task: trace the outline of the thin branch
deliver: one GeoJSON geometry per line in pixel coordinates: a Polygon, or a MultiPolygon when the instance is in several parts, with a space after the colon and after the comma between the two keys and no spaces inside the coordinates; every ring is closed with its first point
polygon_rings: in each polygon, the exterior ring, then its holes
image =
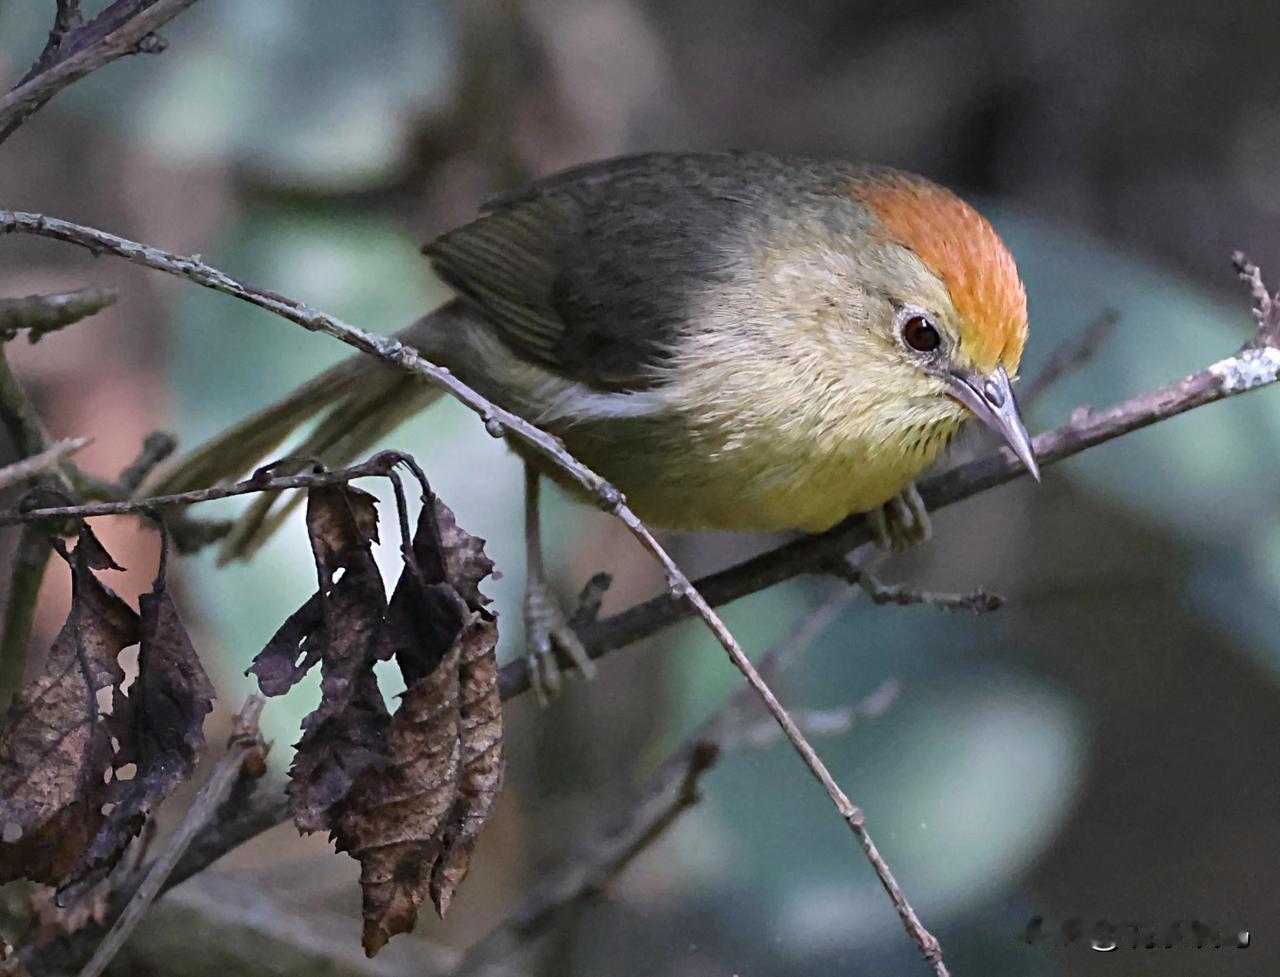
{"type": "Polygon", "coordinates": [[[647,551],[664,567],[669,593],[691,604],[769,711],[813,776],[817,779],[860,844],[892,900],[906,930],[939,977],[948,974],[937,939],[927,931],[908,902],[867,831],[862,811],[850,800],[714,610],[626,503],[617,489],[567,452],[557,439],[522,418],[495,405],[453,375],[397,340],[368,333],[294,300],[245,285],[194,257],[177,256],[101,231],[34,214],[0,211],[0,232],[32,233],[115,254],[138,264],[184,278],[258,306],[309,329],[322,332],[441,387],[482,417],[491,434],[496,424],[562,470],[624,524],[647,551]]]}
{"type": "Polygon", "coordinates": [[[39,475],[47,473],[58,468],[61,463],[91,443],[91,438],[82,437],[67,439],[56,442],[44,451],[0,468],[0,491],[39,475]]]}
{"type": "Polygon", "coordinates": [[[249,478],[240,482],[169,495],[62,506],[52,506],[0,512],[0,527],[46,520],[80,519],[146,513],[174,506],[185,506],[255,493],[346,484],[355,479],[369,477],[386,477],[404,457],[400,452],[383,451],[361,464],[340,469],[302,472],[290,475],[272,476],[262,469],[249,478]]]}
{"type": "MultiPolygon", "coordinates": [[[[370,960],[351,938],[350,914],[318,905],[319,900],[305,898],[311,893],[279,891],[250,873],[208,873],[158,902],[108,972],[169,977],[212,974],[251,977],[440,977],[451,972],[461,955],[457,950],[419,937],[393,942],[370,960]]],[[[476,977],[520,977],[517,971],[493,967],[476,977]]],[[[37,977],[58,971],[46,968],[37,977]]],[[[8,976],[0,966],[0,977],[8,976]]]]}
{"type": "Polygon", "coordinates": [[[522,906],[468,948],[450,977],[470,977],[502,960],[522,944],[532,942],[553,926],[567,910],[597,895],[641,852],[657,840],[687,810],[700,801],[699,784],[702,776],[716,764],[720,750],[711,742],[694,741],[683,747],[662,766],[651,779],[639,804],[576,852],[534,888],[522,906]]]}
{"type": "MultiPolygon", "coordinates": [[[[887,680],[862,702],[847,706],[828,709],[793,710],[793,716],[809,736],[825,738],[847,734],[861,721],[879,717],[897,698],[901,688],[895,680],[887,680]]],[[[772,721],[762,720],[752,724],[745,724],[724,736],[723,747],[726,751],[741,748],[759,749],[778,743],[781,733],[772,721]]]]}
{"type": "Polygon", "coordinates": [[[137,457],[125,467],[115,481],[89,475],[77,469],[71,469],[70,474],[81,498],[114,501],[125,501],[134,496],[145,479],[167,458],[177,449],[177,440],[173,435],[161,430],[146,435],[137,457]]]}
{"type": "Polygon", "coordinates": [[[55,19],[55,32],[64,34],[83,25],[83,18],[81,13],[79,0],[57,0],[57,13],[55,19]]]}
{"type": "Polygon", "coordinates": [[[598,474],[572,457],[555,438],[519,416],[492,403],[447,370],[425,359],[415,350],[396,339],[367,332],[301,302],[241,282],[202,261],[198,256],[179,256],[102,231],[37,214],[0,210],[0,232],[33,234],[81,246],[97,253],[110,253],[136,264],[176,276],[252,304],[312,331],[324,333],[356,349],[417,376],[442,389],[483,418],[489,434],[513,436],[567,475],[604,509],[618,515],[627,508],[621,493],[598,474]]]}
{"type": "MultiPolygon", "coordinates": [[[[745,742],[741,728],[757,702],[747,688],[740,688],[651,775],[637,803],[568,855],[537,884],[519,908],[467,949],[451,977],[469,977],[510,954],[519,945],[534,941],[559,920],[567,910],[599,894],[638,854],[655,842],[687,810],[698,802],[700,778],[713,767],[724,749],[745,742]]],[[[856,592],[842,586],[803,619],[794,632],[763,657],[760,670],[773,676],[802,655],[848,605],[856,592]]],[[[879,692],[874,705],[882,714],[886,704],[879,692]]],[[[859,704],[851,715],[864,714],[859,704]]]]}
{"type": "Polygon", "coordinates": [[[109,63],[134,53],[156,53],[164,49],[164,44],[154,33],[197,0],[115,0],[87,25],[77,25],[79,13],[77,3],[59,4],[58,16],[50,43],[27,75],[7,94],[0,98],[0,144],[30,116],[64,88],[109,63]]]}
{"type": "MultiPolygon", "coordinates": [[[[0,708],[6,707],[19,686],[25,670],[37,603],[51,549],[45,534],[36,527],[25,527],[20,535],[12,564],[0,640],[0,708]]],[[[10,368],[4,345],[0,342],[0,422],[21,459],[43,454],[49,448],[49,438],[25,391],[10,368]]],[[[47,480],[51,485],[67,486],[66,475],[55,467],[47,480]]]]}
{"type": "Polygon", "coordinates": [[[1280,341],[1280,295],[1273,296],[1265,286],[1260,269],[1243,252],[1236,250],[1232,256],[1232,261],[1239,277],[1249,285],[1254,302],[1254,315],[1260,339],[1265,343],[1275,344],[1280,341]]]}
{"type": "Polygon", "coordinates": [[[0,640],[0,711],[5,710],[20,686],[25,673],[36,605],[52,550],[47,536],[38,526],[24,526],[19,536],[12,562],[0,640]]]}
{"type": "Polygon", "coordinates": [[[867,569],[855,566],[846,560],[839,560],[830,568],[830,572],[861,590],[877,605],[895,605],[899,606],[928,605],[950,610],[962,610],[977,613],[987,613],[995,611],[1004,605],[1005,598],[979,589],[966,593],[945,593],[920,590],[896,584],[884,584],[867,569]]]}
{"type": "Polygon", "coordinates": [[[1018,399],[1024,411],[1028,410],[1041,399],[1051,387],[1065,376],[1083,366],[1093,358],[1113,333],[1121,318],[1119,312],[1113,309],[1107,309],[1090,323],[1080,334],[1061,343],[1053,352],[1039,373],[1023,388],[1018,399]]]}
{"type": "Polygon", "coordinates": [[[99,977],[122,947],[163,888],[164,884],[199,831],[218,811],[247,767],[262,768],[261,757],[265,749],[258,728],[258,721],[266,699],[255,693],[250,695],[236,720],[228,752],[220,759],[181,822],[160,853],[149,865],[146,876],[133,894],[129,902],[81,972],[80,977],[99,977]]]}
{"type": "Polygon", "coordinates": [[[0,299],[0,342],[12,340],[21,331],[26,331],[29,342],[35,343],[46,334],[58,330],[95,314],[115,302],[117,298],[117,290],[109,288],[89,287],[68,292],[0,299]]]}
{"type": "Polygon", "coordinates": [[[282,789],[272,793],[260,793],[244,799],[233,807],[230,803],[219,816],[203,826],[165,884],[166,890],[201,872],[233,849],[271,828],[288,821],[291,817],[288,797],[282,789]]]}
{"type": "Polygon", "coordinates": [[[3,344],[0,344],[0,424],[4,427],[20,456],[25,458],[44,452],[49,446],[49,438],[25,391],[10,368],[3,344]]]}
{"type": "Polygon", "coordinates": [[[177,449],[177,439],[170,433],[159,431],[147,435],[137,457],[121,473],[117,481],[117,485],[121,491],[127,494],[135,493],[150,474],[177,449]]]}
{"type": "MultiPolygon", "coordinates": [[[[1280,372],[1280,349],[1267,343],[1259,347],[1249,346],[1202,371],[1097,412],[1079,408],[1067,424],[1034,437],[1033,448],[1042,470],[1088,449],[1197,408],[1275,383],[1280,372]]],[[[826,573],[841,557],[871,539],[863,515],[855,515],[822,534],[805,536],[694,582],[709,602],[720,606],[802,574],[826,573]]],[[[638,641],[691,616],[690,606],[672,595],[662,595],[583,628],[580,637],[593,659],[638,641]]],[[[1008,449],[1002,448],[992,454],[951,468],[920,484],[920,494],[931,513],[1025,476],[1025,470],[1008,449]]],[[[503,668],[500,678],[504,699],[523,692],[531,681],[525,661],[515,660],[503,668]]]]}

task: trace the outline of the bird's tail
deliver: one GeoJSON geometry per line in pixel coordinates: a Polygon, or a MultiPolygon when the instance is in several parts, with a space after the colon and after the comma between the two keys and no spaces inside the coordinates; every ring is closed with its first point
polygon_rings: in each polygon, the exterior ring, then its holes
{"type": "MultiPolygon", "coordinates": [[[[323,416],[303,441],[289,452],[290,457],[315,459],[332,468],[350,464],[405,421],[437,399],[441,392],[418,378],[363,354],[337,364],[282,400],[243,421],[178,459],[145,491],[149,495],[171,494],[200,489],[243,476],[270,456],[299,427],[324,411],[323,416]]],[[[258,494],[222,543],[220,562],[249,558],[271,535],[301,498],[300,494],[281,505],[278,491],[258,494]]],[[[431,355],[426,348],[443,318],[442,311],[424,317],[397,337],[431,355]]]]}

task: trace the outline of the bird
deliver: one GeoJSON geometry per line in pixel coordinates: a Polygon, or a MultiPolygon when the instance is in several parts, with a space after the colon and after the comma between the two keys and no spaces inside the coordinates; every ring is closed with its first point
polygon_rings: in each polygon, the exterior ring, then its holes
{"type": "MultiPolygon", "coordinates": [[[[913,482],[972,417],[997,433],[1038,481],[1038,467],[1012,388],[1028,333],[1027,297],[1013,257],[990,223],[958,195],[927,179],[885,166],[749,152],[652,152],[587,163],[541,179],[487,202],[475,220],[437,236],[422,250],[453,296],[396,337],[498,404],[560,438],[570,453],[618,487],[641,520],[669,530],[823,531],[854,513],[867,513],[877,542],[897,549],[928,537],[929,521],[913,482]]],[[[340,364],[181,459],[156,490],[177,493],[237,477],[280,446],[299,425],[324,412],[296,455],[346,465],[441,394],[420,379],[366,355],[340,364]]],[[[590,659],[546,580],[538,514],[541,479],[566,479],[514,439],[508,442],[524,460],[528,576],[523,611],[528,656],[541,694],[557,689],[562,658],[590,677],[590,659]]],[[[281,518],[273,498],[259,498],[224,545],[223,557],[247,556],[281,518]]]]}

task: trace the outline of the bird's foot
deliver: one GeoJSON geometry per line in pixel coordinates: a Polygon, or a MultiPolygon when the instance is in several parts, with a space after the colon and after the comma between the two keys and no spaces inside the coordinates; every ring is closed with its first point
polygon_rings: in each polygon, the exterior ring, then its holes
{"type": "MultiPolygon", "coordinates": [[[[528,662],[533,688],[541,705],[546,705],[559,693],[563,669],[568,666],[575,667],[586,680],[593,679],[595,666],[556,596],[542,580],[531,580],[526,587],[524,602],[524,619],[528,662]]],[[[595,605],[598,610],[598,596],[595,605]]]]}
{"type": "Polygon", "coordinates": [[[926,542],[931,537],[931,520],[921,497],[913,483],[901,493],[868,514],[868,521],[874,542],[882,549],[900,551],[926,542]]]}

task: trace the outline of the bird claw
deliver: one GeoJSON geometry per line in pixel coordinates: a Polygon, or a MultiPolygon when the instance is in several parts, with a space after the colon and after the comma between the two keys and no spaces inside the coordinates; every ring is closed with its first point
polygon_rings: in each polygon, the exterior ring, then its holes
{"type": "Polygon", "coordinates": [[[565,667],[575,667],[585,679],[590,680],[595,676],[595,666],[570,623],[558,600],[546,585],[539,582],[531,582],[526,589],[524,604],[524,618],[527,650],[526,656],[534,689],[540,704],[545,706],[560,692],[562,672],[565,667]]]}
{"type": "Polygon", "coordinates": [[[931,521],[923,501],[913,483],[899,494],[868,514],[868,521],[874,541],[881,549],[899,551],[927,542],[931,535],[931,521]]]}

